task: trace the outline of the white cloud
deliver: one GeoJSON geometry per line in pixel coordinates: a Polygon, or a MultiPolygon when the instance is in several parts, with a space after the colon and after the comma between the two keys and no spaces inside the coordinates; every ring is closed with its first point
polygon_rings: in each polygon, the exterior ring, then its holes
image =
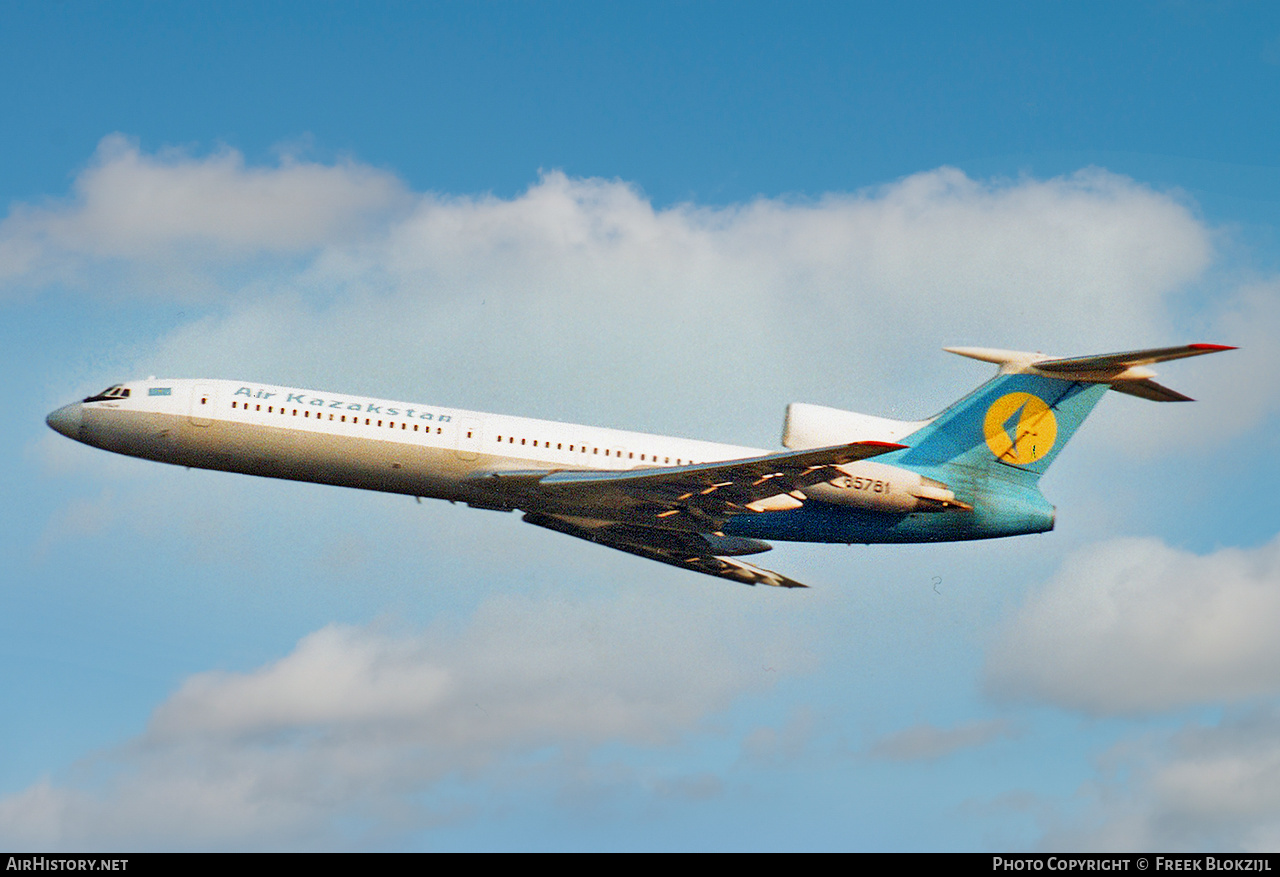
{"type": "Polygon", "coordinates": [[[160,743],[192,736],[240,737],[329,724],[360,725],[368,722],[391,721],[415,717],[433,710],[451,693],[451,673],[432,662],[419,643],[374,636],[358,629],[329,626],[303,639],[293,653],[269,666],[248,674],[210,672],[190,678],[153,716],[149,738],[160,743]]]}
{"type": "Polygon", "coordinates": [[[1119,744],[1100,761],[1102,777],[1084,787],[1076,804],[1084,804],[1083,811],[1069,816],[1051,810],[1050,824],[1038,846],[1048,850],[1270,852],[1280,844],[1280,710],[1273,707],[1227,718],[1216,726],[1191,725],[1169,735],[1148,735],[1119,744]]]}
{"type": "Polygon", "coordinates": [[[39,205],[16,205],[0,226],[0,281],[27,282],[86,280],[95,263],[134,263],[128,277],[158,264],[174,270],[179,259],[228,261],[266,254],[289,257],[366,232],[372,221],[409,204],[402,183],[391,174],[352,162],[326,165],[285,157],[276,168],[246,167],[242,154],[229,148],[199,159],[177,149],[146,156],[135,143],[118,134],[103,139],[90,165],[76,178],[71,199],[39,205]]]}
{"type": "Polygon", "coordinates": [[[448,403],[568,419],[589,410],[632,427],[664,429],[677,421],[710,438],[773,442],[783,403],[801,399],[908,416],[927,415],[965,385],[986,378],[986,369],[955,361],[955,390],[940,389],[934,378],[946,357],[935,348],[952,342],[1080,351],[1132,346],[1135,338],[1167,338],[1165,298],[1199,273],[1209,258],[1208,234],[1178,201],[1099,170],[1061,179],[984,184],[944,168],[874,191],[799,204],[774,199],[717,209],[680,205],[658,210],[627,184],[550,174],[515,199],[421,197],[413,213],[356,245],[327,247],[303,268],[234,292],[240,304],[175,331],[139,368],[159,373],[240,375],[390,394],[427,393],[448,403]],[[529,404],[552,396],[552,409],[529,404]]]}
{"type": "MultiPolygon", "coordinates": [[[[351,162],[250,167],[232,150],[201,158],[178,152],[150,155],[110,137],[65,202],[16,206],[0,225],[0,284],[17,289],[64,281],[108,297],[207,302],[211,307],[135,357],[138,373],[240,377],[562,417],[741,441],[772,441],[783,402],[796,398],[913,417],[931,412],[945,366],[959,388],[989,372],[932,350],[948,342],[1035,348],[1067,354],[1167,343],[1180,293],[1210,264],[1212,234],[1179,198],[1097,169],[1049,180],[976,181],[951,168],[925,172],[873,190],[804,201],[771,198],[728,207],[656,206],[627,183],[549,173],[513,199],[412,194],[394,176],[351,162]]],[[[285,658],[251,672],[198,674],[156,709],[146,734],[64,778],[46,780],[0,802],[6,840],[30,846],[319,846],[354,842],[336,826],[377,823],[392,832],[454,817],[468,805],[440,791],[447,784],[563,783],[562,764],[572,760],[573,786],[590,788],[598,772],[581,753],[605,743],[657,747],[697,730],[760,679],[744,672],[778,644],[748,629],[720,639],[648,604],[592,614],[598,607],[498,601],[463,631],[411,636],[334,625],[308,636],[285,658]]],[[[1250,620],[1274,618],[1275,550],[1194,558],[1155,543],[1127,542],[1079,558],[1024,609],[990,657],[991,690],[1105,714],[1276,692],[1276,655],[1250,620]],[[1166,578],[1124,565],[1143,552],[1166,578]]],[[[888,759],[935,758],[1009,733],[999,721],[945,728],[922,724],[882,739],[872,752],[888,759]]],[[[55,520],[50,534],[104,531],[114,516],[168,519],[152,501],[139,516],[123,485],[55,520]]],[[[1264,283],[1217,317],[1229,344],[1275,332],[1274,288],[1264,283]]],[[[746,758],[777,763],[800,757],[814,733],[804,711],[784,728],[757,730],[743,744],[746,758]]],[[[644,780],[660,796],[695,798],[721,793],[721,778],[705,773],[644,780]]]]}
{"type": "MultiPolygon", "coordinates": [[[[943,344],[979,344],[1078,353],[1169,341],[1171,298],[1201,274],[1212,259],[1212,234],[1179,198],[1096,168],[1053,179],[974,180],[952,167],[927,171],[875,189],[802,201],[777,198],[715,208],[684,204],[658,208],[627,183],[549,173],[516,198],[414,194],[392,175],[351,161],[329,165],[286,159],[276,166],[254,167],[231,149],[200,158],[177,150],[148,155],[116,134],[106,139],[65,202],[15,206],[0,226],[0,283],[14,290],[70,281],[100,296],[201,301],[212,307],[138,358],[142,371],[248,377],[390,394],[481,385],[481,398],[460,391],[453,404],[515,405],[557,389],[559,410],[525,409],[526,413],[559,416],[602,399],[624,400],[605,415],[627,414],[630,425],[664,427],[665,411],[693,409],[698,433],[731,439],[747,424],[772,440],[782,405],[794,398],[922,417],[947,400],[935,380],[943,344]]],[[[955,388],[964,386],[965,367],[957,362],[955,388]]]]}
{"type": "Polygon", "coordinates": [[[347,827],[369,819],[382,832],[418,831],[466,806],[456,792],[479,782],[491,797],[513,787],[580,790],[622,783],[665,798],[716,795],[721,783],[714,775],[639,777],[614,764],[595,771],[580,755],[602,744],[642,747],[665,746],[696,732],[743,693],[762,688],[777,677],[757,673],[761,653],[784,670],[798,670],[807,659],[779,641],[772,622],[754,625],[732,620],[733,644],[642,596],[577,604],[506,597],[489,601],[459,630],[442,623],[413,637],[333,624],[304,638],[288,656],[248,673],[210,672],[192,677],[155,711],[145,733],[114,752],[91,759],[64,781],[44,780],[0,802],[0,836],[10,845],[55,848],[139,848],[344,847],[370,840],[347,827]]]}
{"type": "Polygon", "coordinates": [[[1052,580],[1029,597],[989,651],[986,671],[988,690],[1000,697],[1031,698],[1094,714],[1131,714],[1205,703],[1227,703],[1280,693],[1280,642],[1274,635],[1280,619],[1280,540],[1280,536],[1265,545],[1252,549],[1226,548],[1202,557],[1147,539],[1122,539],[1081,549],[1071,556],[1052,580]]]}
{"type": "Polygon", "coordinates": [[[1198,412],[1199,430],[1208,441],[1256,427],[1280,407],[1280,348],[1274,343],[1280,324],[1280,277],[1272,277],[1246,284],[1223,301],[1214,320],[1214,330],[1224,342],[1242,348],[1222,355],[1224,361],[1217,373],[1193,386],[1202,411],[1198,412]]]}

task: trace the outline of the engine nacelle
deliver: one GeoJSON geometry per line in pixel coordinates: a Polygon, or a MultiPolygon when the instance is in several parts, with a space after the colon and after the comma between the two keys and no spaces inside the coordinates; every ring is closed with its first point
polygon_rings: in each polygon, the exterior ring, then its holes
{"type": "Polygon", "coordinates": [[[856,441],[874,441],[897,442],[926,425],[929,421],[901,421],[805,403],[793,403],[788,405],[783,427],[782,442],[784,447],[797,450],[830,446],[856,441]]]}
{"type": "Polygon", "coordinates": [[[807,487],[803,491],[806,496],[817,501],[894,513],[931,512],[954,510],[971,510],[972,506],[957,500],[954,493],[947,485],[914,472],[887,464],[866,460],[847,464],[837,467],[843,474],[836,479],[807,487]]]}

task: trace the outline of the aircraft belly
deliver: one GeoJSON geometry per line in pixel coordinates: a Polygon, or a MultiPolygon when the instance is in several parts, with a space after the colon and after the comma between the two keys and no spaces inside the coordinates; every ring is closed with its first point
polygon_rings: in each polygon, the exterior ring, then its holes
{"type": "Polygon", "coordinates": [[[85,443],[115,452],[184,466],[436,498],[466,499],[456,484],[476,465],[459,460],[453,449],[215,419],[207,426],[193,426],[186,416],[145,412],[102,410],[86,411],[82,432],[85,443]]]}
{"type": "Polygon", "coordinates": [[[808,501],[799,509],[750,515],[738,515],[729,520],[722,531],[728,535],[770,540],[870,544],[924,541],[951,541],[975,538],[959,520],[960,514],[918,513],[896,514],[808,501]]]}
{"type": "Polygon", "coordinates": [[[888,513],[809,501],[800,509],[732,517],[722,531],[728,535],[768,540],[872,544],[967,541],[1043,532],[1052,529],[1054,521],[1053,507],[1038,495],[1000,497],[999,502],[979,502],[972,511],[888,513]]]}

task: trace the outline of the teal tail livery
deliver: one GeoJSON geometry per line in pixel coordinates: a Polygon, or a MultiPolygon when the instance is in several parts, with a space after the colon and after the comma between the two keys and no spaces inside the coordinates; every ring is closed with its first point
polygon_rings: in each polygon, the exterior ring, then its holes
{"type": "Polygon", "coordinates": [[[780,451],[257,383],[206,379],[144,379],[120,384],[54,411],[46,420],[53,430],[90,446],[170,464],[447,500],[482,509],[521,513],[527,523],[662,563],[747,584],[804,587],[799,581],[740,559],[772,548],[766,539],[834,543],[893,543],[977,540],[1052,530],[1056,512],[1040,491],[1038,481],[1108,388],[1154,401],[1191,401],[1152,380],[1154,363],[1234,349],[1220,345],[1193,345],[1070,358],[986,348],[947,348],[954,353],[998,365],[998,375],[939,414],[923,421],[892,420],[804,403],[788,405],[780,451]]]}
{"type": "Polygon", "coordinates": [[[1219,345],[1197,344],[1105,355],[1068,358],[985,348],[947,347],[948,352],[1000,365],[999,375],[940,414],[907,440],[912,450],[901,459],[919,464],[950,462],[979,467],[1008,467],[1005,473],[1016,480],[1032,483],[1047,469],[1108,388],[1155,401],[1193,401],[1188,397],[1152,381],[1154,374],[1147,366],[1159,362],[1233,349],[1219,345]]]}

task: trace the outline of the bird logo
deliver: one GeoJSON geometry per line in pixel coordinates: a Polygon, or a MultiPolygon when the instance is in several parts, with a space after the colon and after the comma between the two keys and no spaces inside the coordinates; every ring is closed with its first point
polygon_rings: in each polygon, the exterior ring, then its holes
{"type": "Polygon", "coordinates": [[[1044,457],[1054,446],[1057,436],[1057,420],[1051,408],[1040,398],[1030,393],[1016,392],[1004,395],[993,402],[987,410],[983,425],[987,446],[999,461],[1013,465],[1026,465],[1044,457]]]}

